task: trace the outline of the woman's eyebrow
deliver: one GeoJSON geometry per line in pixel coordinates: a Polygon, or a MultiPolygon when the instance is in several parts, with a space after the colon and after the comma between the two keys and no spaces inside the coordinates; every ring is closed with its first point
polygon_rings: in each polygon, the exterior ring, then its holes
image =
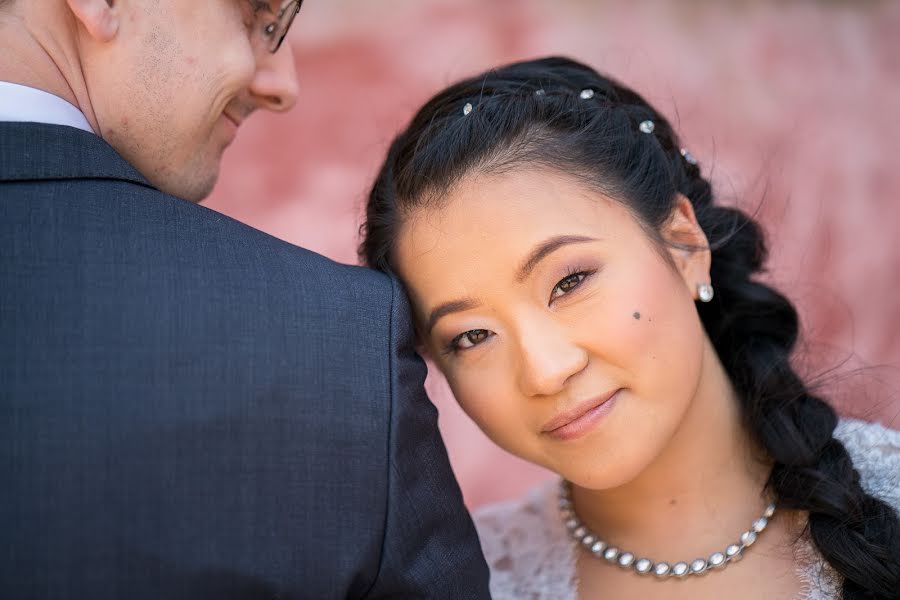
{"type": "Polygon", "coordinates": [[[464,298],[440,304],[433,310],[432,310],[427,321],[425,330],[427,335],[430,335],[434,326],[439,319],[449,314],[466,310],[476,307],[479,303],[473,299],[469,298],[464,298]]]}
{"type": "Polygon", "coordinates": [[[519,268],[516,275],[516,281],[520,283],[525,280],[539,263],[545,258],[560,248],[572,244],[599,241],[595,238],[581,235],[561,235],[552,237],[536,245],[527,258],[519,268]]]}

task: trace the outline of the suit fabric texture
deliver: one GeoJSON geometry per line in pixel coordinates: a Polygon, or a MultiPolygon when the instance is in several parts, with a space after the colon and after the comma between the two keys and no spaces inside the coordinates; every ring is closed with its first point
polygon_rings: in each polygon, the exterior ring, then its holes
{"type": "Polygon", "coordinates": [[[156,190],[99,137],[67,126],[0,122],[0,549],[0,598],[219,598],[488,598],[488,570],[436,427],[437,413],[422,389],[426,368],[414,352],[408,303],[395,279],[369,270],[338,264],[260,232],[227,217],[156,190]]]}

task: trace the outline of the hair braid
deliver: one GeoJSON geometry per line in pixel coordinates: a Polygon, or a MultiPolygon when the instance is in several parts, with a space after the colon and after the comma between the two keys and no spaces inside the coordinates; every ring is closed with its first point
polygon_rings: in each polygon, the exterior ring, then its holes
{"type": "MultiPolygon", "coordinates": [[[[711,239],[712,257],[711,277],[718,293],[712,303],[698,306],[702,321],[742,401],[745,425],[775,463],[767,484],[781,506],[809,512],[808,527],[813,543],[825,559],[844,577],[843,596],[845,600],[900,598],[900,523],[892,507],[864,492],[847,450],[833,434],[839,420],[833,408],[807,388],[790,364],[790,356],[798,336],[798,318],[792,303],[772,288],[750,278],[762,268],[767,252],[759,225],[736,209],[709,205],[712,189],[692,164],[681,170],[677,189],[694,202],[702,229],[718,232],[718,239],[711,239]]],[[[686,165],[681,156],[672,157],[673,163],[686,165]]]]}

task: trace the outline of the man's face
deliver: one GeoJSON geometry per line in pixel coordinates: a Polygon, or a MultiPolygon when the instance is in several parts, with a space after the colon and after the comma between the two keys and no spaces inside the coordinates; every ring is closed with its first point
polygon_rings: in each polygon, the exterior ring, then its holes
{"type": "Polygon", "coordinates": [[[233,141],[239,124],[257,108],[282,111],[291,107],[296,99],[297,83],[290,46],[286,43],[273,55],[258,32],[275,18],[281,2],[253,0],[124,0],[115,5],[120,22],[116,39],[84,53],[85,77],[101,135],[160,190],[191,201],[200,201],[209,194],[215,184],[223,151],[233,141]]]}

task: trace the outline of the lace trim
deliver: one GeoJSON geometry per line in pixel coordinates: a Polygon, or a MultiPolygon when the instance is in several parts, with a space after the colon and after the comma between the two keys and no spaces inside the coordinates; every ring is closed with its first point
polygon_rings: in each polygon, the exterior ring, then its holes
{"type": "MultiPolygon", "coordinates": [[[[474,519],[491,572],[491,592],[494,599],[577,600],[576,548],[557,515],[557,482],[553,481],[539,486],[521,498],[489,506],[476,511],[474,519]]],[[[835,434],[846,446],[867,492],[882,499],[900,511],[900,433],[880,425],[846,418],[840,422],[835,434]]],[[[797,574],[803,584],[803,590],[797,600],[830,600],[840,597],[842,578],[817,552],[807,535],[795,547],[797,574]]]]}
{"type": "Polygon", "coordinates": [[[797,565],[796,573],[802,584],[798,600],[831,600],[841,597],[841,588],[843,581],[840,575],[826,562],[822,558],[811,542],[807,534],[798,543],[794,550],[794,554],[797,565]]]}
{"type": "Polygon", "coordinates": [[[492,598],[499,600],[506,598],[576,600],[575,563],[575,546],[559,520],[556,499],[557,482],[552,481],[534,489],[523,498],[489,506],[476,512],[474,518],[491,573],[490,587],[492,598]]]}

